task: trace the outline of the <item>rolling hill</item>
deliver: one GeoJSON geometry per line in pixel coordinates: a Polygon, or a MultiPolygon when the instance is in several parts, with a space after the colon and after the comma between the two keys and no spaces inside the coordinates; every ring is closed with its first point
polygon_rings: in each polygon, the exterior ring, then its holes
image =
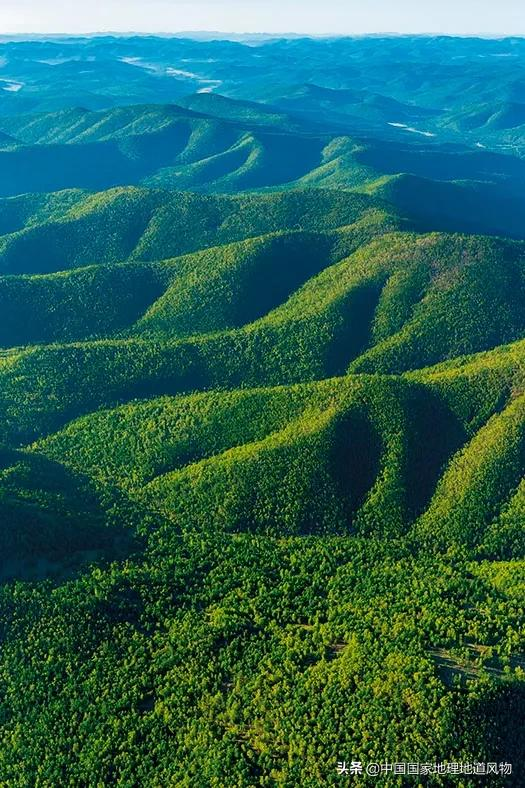
{"type": "Polygon", "coordinates": [[[42,115],[0,117],[0,130],[9,141],[0,149],[0,164],[4,176],[0,185],[1,197],[82,189],[96,191],[131,185],[153,188],[214,194],[314,188],[373,192],[392,203],[390,209],[419,220],[420,229],[442,229],[523,237],[525,165],[521,159],[459,144],[428,141],[413,143],[379,137],[366,137],[322,131],[303,121],[254,103],[226,98],[216,94],[196,94],[185,99],[183,108],[175,105],[140,105],[95,112],[76,108],[42,115]]]}
{"type": "Polygon", "coordinates": [[[52,195],[48,203],[30,195],[0,203],[7,209],[3,227],[8,231],[2,236],[0,251],[3,272],[11,274],[52,273],[90,264],[110,264],[126,261],[155,261],[211,247],[285,230],[322,231],[352,225],[359,221],[397,226],[399,219],[386,213],[386,204],[365,194],[307,191],[247,196],[201,196],[196,194],[134,188],[126,188],[91,194],[67,191],[52,195]]]}

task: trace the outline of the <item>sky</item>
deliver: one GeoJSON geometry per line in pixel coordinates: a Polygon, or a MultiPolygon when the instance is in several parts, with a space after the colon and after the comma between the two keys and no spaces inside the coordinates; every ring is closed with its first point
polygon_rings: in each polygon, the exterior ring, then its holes
{"type": "Polygon", "coordinates": [[[525,34],[525,0],[202,0],[77,0],[0,0],[0,33],[73,33],[110,31],[165,32],[195,31],[254,32],[293,32],[313,34],[361,34],[379,32],[415,33],[486,34],[525,34]]]}

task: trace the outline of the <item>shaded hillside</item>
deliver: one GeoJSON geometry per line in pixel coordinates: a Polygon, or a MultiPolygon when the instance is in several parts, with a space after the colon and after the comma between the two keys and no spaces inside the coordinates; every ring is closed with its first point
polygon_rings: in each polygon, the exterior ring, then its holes
{"type": "Polygon", "coordinates": [[[4,352],[0,371],[3,393],[4,439],[22,439],[51,431],[71,417],[118,401],[218,386],[287,384],[356,372],[397,374],[518,340],[523,335],[524,261],[522,244],[466,236],[386,234],[374,239],[385,227],[364,220],[338,231],[316,234],[301,232],[272,235],[160,263],[95,267],[47,277],[3,277],[2,283],[7,312],[4,346],[20,344],[25,334],[43,345],[4,352]],[[34,298],[34,315],[23,312],[24,298],[34,298]],[[72,341],[92,336],[99,339],[84,342],[72,341]],[[46,339],[59,340],[61,344],[45,345],[46,339]]]}
{"type": "Polygon", "coordinates": [[[5,195],[75,188],[101,189],[119,185],[138,184],[149,180],[174,188],[232,191],[238,189],[258,188],[295,180],[318,163],[324,143],[322,139],[290,131],[278,116],[268,122],[268,128],[259,129],[259,113],[248,105],[239,117],[220,120],[173,105],[124,107],[104,112],[89,112],[82,109],[67,110],[50,114],[0,119],[0,128],[11,134],[13,144],[0,150],[0,164],[4,173],[0,194],[5,195]]]}
{"type": "Polygon", "coordinates": [[[133,506],[128,499],[110,492],[100,493],[85,476],[73,474],[62,465],[31,454],[1,449],[0,454],[0,543],[2,551],[1,583],[23,576],[34,581],[45,579],[50,573],[57,572],[66,578],[95,561],[122,558],[136,546],[129,524],[133,517],[133,506]]]}
{"type": "Polygon", "coordinates": [[[40,197],[26,196],[0,202],[0,217],[6,207],[5,226],[10,231],[0,238],[0,269],[10,274],[50,273],[89,264],[110,264],[127,260],[154,261],[281,230],[323,231],[353,224],[359,220],[385,221],[387,226],[396,226],[397,218],[385,214],[385,205],[379,200],[360,194],[306,191],[243,197],[210,196],[131,188],[92,194],[69,192],[51,196],[50,203],[42,203],[40,197]]]}
{"type": "Polygon", "coordinates": [[[198,94],[185,100],[185,108],[174,105],[141,105],[98,112],[76,109],[34,116],[0,117],[0,129],[12,136],[0,150],[0,164],[3,173],[0,194],[4,196],[74,189],[98,190],[133,185],[208,193],[230,193],[285,188],[374,189],[387,176],[400,176],[381,190],[394,204],[418,219],[425,219],[425,228],[498,233],[523,237],[525,165],[521,159],[459,144],[445,144],[432,140],[414,142],[388,139],[388,135],[363,136],[321,131],[300,118],[281,114],[269,107],[212,94],[198,94]]]}
{"type": "Polygon", "coordinates": [[[402,215],[410,216],[412,220],[420,229],[427,230],[432,229],[465,232],[477,232],[519,238],[523,238],[523,218],[525,214],[525,206],[519,194],[510,193],[504,184],[492,183],[485,181],[455,181],[443,182],[405,174],[387,176],[365,186],[362,190],[395,206],[402,215]]]}

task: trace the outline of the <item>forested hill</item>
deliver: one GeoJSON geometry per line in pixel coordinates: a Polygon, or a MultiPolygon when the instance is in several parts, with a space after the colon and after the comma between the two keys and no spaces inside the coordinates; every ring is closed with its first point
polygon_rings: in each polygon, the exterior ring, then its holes
{"type": "MultiPolygon", "coordinates": [[[[337,762],[495,763],[490,785],[523,785],[524,634],[525,542],[525,248],[521,120],[523,41],[444,40],[208,42],[137,37],[0,43],[6,86],[0,107],[0,526],[0,786],[86,785],[224,787],[340,785],[337,762]],[[472,129],[486,128],[483,150],[473,142],[472,129]],[[409,129],[418,120],[434,135],[423,138],[409,129]],[[497,99],[508,107],[480,120],[497,99]]],[[[467,774],[459,778],[467,788],[478,784],[467,774]]],[[[432,785],[450,785],[437,774],[432,785]]]]}
{"type": "MultiPolygon", "coordinates": [[[[77,189],[95,191],[134,186],[211,194],[262,193],[278,190],[319,189],[366,193],[389,203],[391,211],[407,214],[423,229],[441,229],[524,237],[525,193],[525,162],[516,156],[463,145],[357,136],[351,135],[314,129],[307,123],[251,103],[235,101],[211,94],[197,94],[186,101],[188,108],[172,105],[142,105],[95,112],[77,108],[51,113],[0,118],[0,198],[77,189]]],[[[8,213],[17,210],[6,205],[8,213]]]]}

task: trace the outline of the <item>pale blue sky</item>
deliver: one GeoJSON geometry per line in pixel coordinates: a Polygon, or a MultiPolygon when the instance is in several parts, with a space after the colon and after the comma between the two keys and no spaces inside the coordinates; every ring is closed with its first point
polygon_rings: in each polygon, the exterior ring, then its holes
{"type": "Polygon", "coordinates": [[[334,33],[400,32],[487,33],[525,34],[525,0],[202,0],[70,0],[0,0],[0,32],[64,32],[117,31],[174,32],[188,30],[216,30],[234,32],[274,32],[291,31],[317,34],[334,33]]]}

